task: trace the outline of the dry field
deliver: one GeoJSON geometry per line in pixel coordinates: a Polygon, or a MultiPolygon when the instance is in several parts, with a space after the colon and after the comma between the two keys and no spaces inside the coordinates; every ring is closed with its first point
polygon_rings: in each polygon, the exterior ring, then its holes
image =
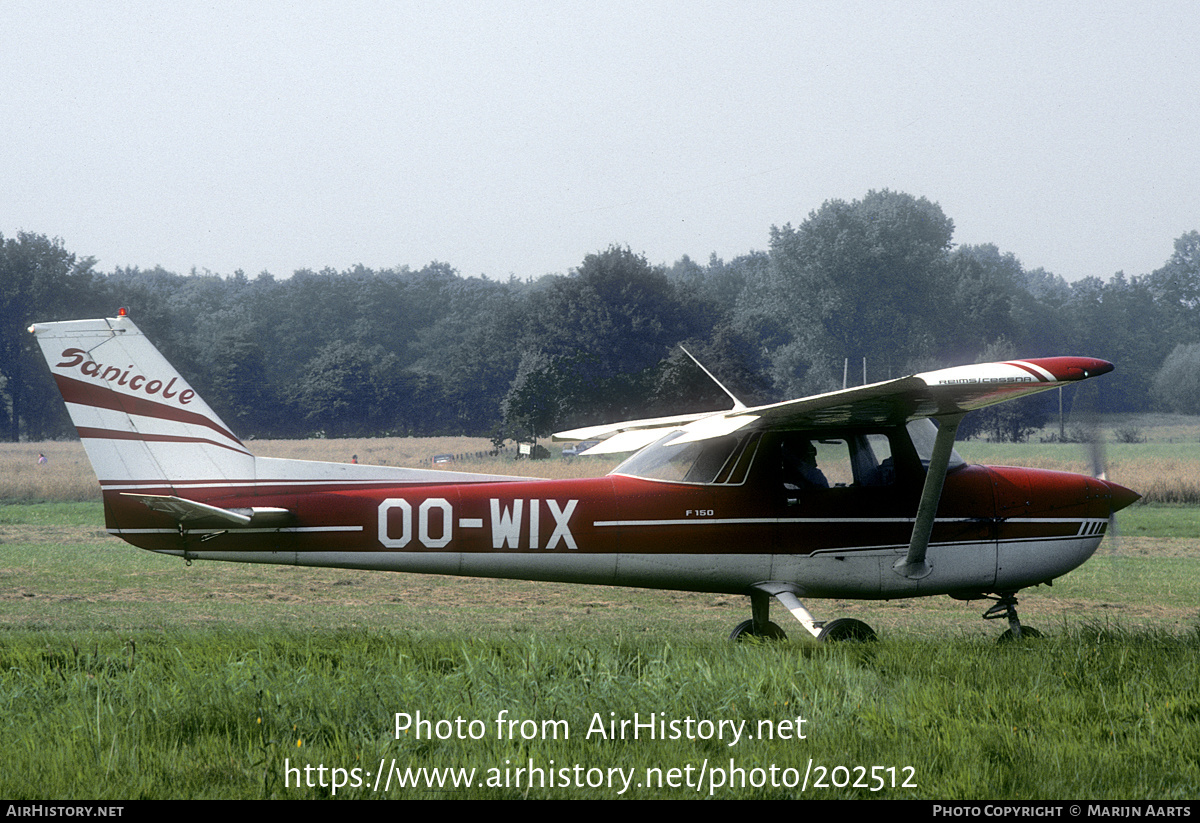
{"type": "Polygon", "coordinates": [[[100,488],[80,441],[48,441],[33,443],[0,443],[0,500],[17,501],[61,501],[76,502],[100,500],[100,488]],[[38,454],[44,454],[48,460],[45,464],[38,464],[38,454]]]}
{"type": "MultiPolygon", "coordinates": [[[[411,438],[272,440],[251,441],[248,446],[255,454],[271,457],[349,463],[356,454],[359,463],[414,468],[431,468],[434,455],[452,454],[452,461],[435,468],[546,478],[586,477],[607,474],[619,461],[614,459],[596,458],[563,459],[559,455],[560,445],[551,445],[552,459],[533,461],[517,458],[511,445],[501,456],[486,456],[493,446],[487,438],[440,437],[436,438],[411,438]]],[[[100,500],[99,486],[80,441],[49,441],[34,443],[0,443],[0,501],[46,501],[79,502],[100,500]],[[45,464],[38,464],[39,453],[48,457],[45,464]]]]}
{"type": "MultiPolygon", "coordinates": [[[[620,460],[611,457],[561,458],[561,444],[548,444],[553,456],[545,460],[517,459],[513,446],[496,456],[487,456],[493,445],[484,437],[269,440],[249,442],[250,450],[263,456],[348,463],[357,455],[358,463],[430,469],[434,455],[452,455],[452,461],[436,468],[546,478],[597,477],[613,469],[620,460]]],[[[1140,492],[1147,503],[1200,504],[1200,422],[1195,418],[1161,415],[1124,425],[1144,433],[1145,443],[1115,443],[1115,431],[1124,426],[1106,427],[1109,444],[1105,450],[1108,478],[1140,492]]],[[[37,501],[99,501],[99,486],[78,440],[34,443],[0,444],[0,500],[37,501]],[[47,464],[37,464],[38,454],[46,454],[47,464]]],[[[1067,443],[996,444],[968,440],[957,447],[969,462],[1091,473],[1090,457],[1086,446],[1067,443]]]]}
{"type": "MultiPolygon", "coordinates": [[[[1144,503],[1200,505],[1200,442],[1193,440],[1189,442],[1166,443],[1152,442],[1108,445],[1104,451],[1106,478],[1141,493],[1144,503]]],[[[1087,447],[1076,444],[1043,443],[1003,444],[969,441],[956,446],[967,462],[991,465],[1009,465],[1090,474],[1092,469],[1087,447]]]]}

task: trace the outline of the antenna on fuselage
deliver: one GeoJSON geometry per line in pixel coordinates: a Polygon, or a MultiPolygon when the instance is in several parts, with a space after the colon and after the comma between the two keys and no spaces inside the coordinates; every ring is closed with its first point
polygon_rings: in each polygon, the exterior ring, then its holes
{"type": "Polygon", "coordinates": [[[726,387],[695,357],[681,344],[680,349],[719,387],[732,399],[734,405],[732,410],[743,410],[748,407],[741,401],[726,387]]]}

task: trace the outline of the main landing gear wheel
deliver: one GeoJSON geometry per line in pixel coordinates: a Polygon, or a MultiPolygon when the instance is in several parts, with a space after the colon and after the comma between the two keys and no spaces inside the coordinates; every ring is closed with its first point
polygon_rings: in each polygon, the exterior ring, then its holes
{"type": "Polygon", "coordinates": [[[747,620],[737,625],[729,637],[734,641],[740,641],[744,639],[751,638],[762,640],[786,640],[786,634],[777,624],[768,621],[756,630],[754,620],[747,620]]]}
{"type": "Polygon", "coordinates": [[[822,629],[816,640],[822,642],[838,642],[843,641],[866,642],[873,642],[877,640],[876,632],[867,624],[854,618],[840,618],[827,623],[822,629]]]}
{"type": "Polygon", "coordinates": [[[800,623],[808,633],[819,641],[831,642],[836,641],[872,642],[877,640],[875,632],[864,622],[851,618],[840,618],[825,624],[815,621],[812,615],[797,597],[797,590],[794,584],[776,581],[765,581],[751,586],[748,592],[751,599],[752,619],[739,624],[730,636],[733,641],[746,637],[756,637],[764,639],[785,639],[784,631],[769,621],[770,597],[775,597],[800,623]]]}

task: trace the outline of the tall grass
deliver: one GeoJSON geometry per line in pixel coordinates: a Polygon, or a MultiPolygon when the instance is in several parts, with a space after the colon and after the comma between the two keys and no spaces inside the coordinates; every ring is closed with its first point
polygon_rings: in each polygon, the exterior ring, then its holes
{"type": "Polygon", "coordinates": [[[1085,627],[1040,644],[1003,646],[975,641],[885,641],[869,646],[732,645],[716,640],[586,636],[563,638],[429,635],[370,631],[178,632],[121,636],[10,632],[0,653],[0,794],[9,798],[315,798],[335,796],[328,773],[324,786],[309,784],[284,766],[377,770],[381,760],[401,767],[475,768],[480,784],[492,768],[511,784],[434,790],[343,786],[337,797],[614,798],[620,786],[511,785],[515,766],[632,770],[637,777],[623,797],[794,797],[1186,799],[1200,794],[1200,644],[1195,631],[1183,637],[1085,627]],[[675,719],[746,721],[756,739],[616,739],[586,734],[596,720],[632,719],[635,712],[675,719]],[[480,740],[396,731],[396,713],[419,714],[427,720],[482,720],[480,740]],[[871,765],[892,769],[878,790],[833,785],[871,765]],[[768,771],[774,766],[779,783],[804,775],[810,761],[828,770],[827,787],[771,785],[768,771]],[[498,735],[495,720],[537,720],[537,733],[498,735]],[[793,724],[787,740],[758,737],[759,720],[793,724]],[[655,770],[677,770],[678,786],[645,785],[655,770]],[[556,740],[540,721],[564,721],[556,740]]]}

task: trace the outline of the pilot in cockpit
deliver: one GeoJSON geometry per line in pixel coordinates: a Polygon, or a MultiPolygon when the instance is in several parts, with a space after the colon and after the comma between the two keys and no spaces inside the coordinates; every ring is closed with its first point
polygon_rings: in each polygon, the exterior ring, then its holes
{"type": "Polygon", "coordinates": [[[817,466],[815,445],[808,438],[792,436],[784,439],[781,445],[782,474],[784,486],[788,490],[817,488],[824,489],[829,488],[828,480],[817,466]]]}

